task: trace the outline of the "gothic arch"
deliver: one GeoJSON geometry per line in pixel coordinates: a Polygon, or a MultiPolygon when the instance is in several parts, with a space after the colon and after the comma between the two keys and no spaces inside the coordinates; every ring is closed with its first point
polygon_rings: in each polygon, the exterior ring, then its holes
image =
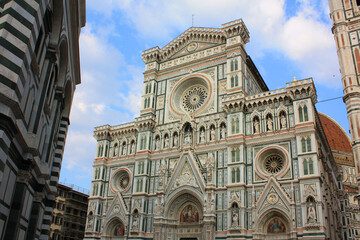
{"type": "Polygon", "coordinates": [[[127,227],[124,220],[116,216],[112,218],[104,225],[104,234],[106,237],[110,237],[110,239],[114,237],[117,238],[125,235],[125,230],[127,227]],[[120,232],[119,230],[120,235],[118,236],[116,235],[117,229],[117,227],[120,227],[120,232]],[[122,230],[121,228],[122,226],[122,230]]]}
{"type": "Polygon", "coordinates": [[[274,236],[270,236],[274,234],[279,234],[280,236],[275,239],[288,239],[288,235],[293,231],[291,222],[291,217],[282,210],[276,207],[269,209],[261,214],[257,221],[255,221],[255,231],[259,234],[264,234],[264,236],[260,239],[265,239],[269,236],[269,239],[274,239],[274,236]],[[279,224],[281,228],[278,232],[278,233],[275,232],[270,230],[269,227],[274,220],[279,220],[280,224],[279,224]],[[284,229],[281,227],[281,222],[284,226],[283,225],[284,229]],[[281,235],[284,235],[284,238],[280,237],[281,235]]]}
{"type": "Polygon", "coordinates": [[[181,212],[188,204],[192,205],[198,210],[199,214],[199,218],[202,219],[203,213],[203,205],[204,207],[203,195],[196,189],[192,187],[186,186],[185,186],[172,193],[168,196],[168,203],[165,207],[165,217],[179,221],[181,212]]]}

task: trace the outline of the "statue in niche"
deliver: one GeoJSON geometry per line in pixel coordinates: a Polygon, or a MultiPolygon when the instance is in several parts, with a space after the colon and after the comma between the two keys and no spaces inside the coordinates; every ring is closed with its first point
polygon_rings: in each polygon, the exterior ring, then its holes
{"type": "Polygon", "coordinates": [[[221,125],[220,130],[220,139],[225,139],[226,135],[226,127],[223,125],[221,125]]]}
{"type": "Polygon", "coordinates": [[[133,221],[132,228],[134,229],[138,229],[139,225],[138,227],[138,215],[136,212],[133,216],[133,221]]]}
{"type": "Polygon", "coordinates": [[[190,123],[187,122],[184,127],[184,142],[183,140],[184,145],[190,145],[192,142],[192,128],[190,124],[190,123]]]}
{"type": "Polygon", "coordinates": [[[273,131],[273,121],[271,115],[268,115],[266,119],[267,127],[267,131],[273,131]]]}
{"type": "Polygon", "coordinates": [[[260,125],[259,120],[256,116],[256,118],[254,118],[254,133],[259,133],[260,131],[260,125]]]}
{"type": "Polygon", "coordinates": [[[215,141],[215,127],[211,127],[213,128],[210,128],[210,141],[215,141]]]}
{"type": "Polygon", "coordinates": [[[90,229],[92,229],[93,224],[93,220],[91,218],[88,222],[87,228],[90,229]]]}
{"type": "Polygon", "coordinates": [[[238,226],[239,224],[238,225],[239,218],[238,213],[235,209],[232,213],[232,224],[230,224],[234,227],[238,226]]]}
{"type": "Polygon", "coordinates": [[[122,155],[125,155],[126,153],[127,148],[125,143],[124,142],[122,149],[122,155]]]}
{"type": "Polygon", "coordinates": [[[176,147],[178,146],[178,135],[176,134],[174,134],[173,141],[173,146],[176,147]]]}
{"type": "Polygon", "coordinates": [[[202,127],[200,131],[200,136],[199,143],[204,143],[205,141],[205,131],[202,127]]]}
{"type": "Polygon", "coordinates": [[[308,223],[310,223],[316,222],[316,215],[315,208],[313,206],[309,206],[311,207],[308,207],[308,219],[307,217],[308,223]]]}
{"type": "Polygon", "coordinates": [[[192,137],[191,132],[185,132],[184,143],[184,145],[189,145],[191,142],[192,137]]]}
{"type": "Polygon", "coordinates": [[[315,205],[315,201],[313,197],[308,197],[307,202],[307,222],[310,223],[315,223],[317,221],[315,205]]]}
{"type": "Polygon", "coordinates": [[[285,129],[287,127],[287,123],[286,119],[285,114],[283,111],[280,115],[280,125],[281,129],[285,129]]]}
{"type": "Polygon", "coordinates": [[[156,138],[155,146],[155,150],[159,150],[160,144],[160,139],[158,135],[156,138]]]}
{"type": "Polygon", "coordinates": [[[164,148],[168,148],[169,146],[169,138],[166,134],[164,142],[164,148]]]}
{"type": "Polygon", "coordinates": [[[135,143],[133,140],[130,147],[130,153],[133,154],[135,153],[135,143]]]}

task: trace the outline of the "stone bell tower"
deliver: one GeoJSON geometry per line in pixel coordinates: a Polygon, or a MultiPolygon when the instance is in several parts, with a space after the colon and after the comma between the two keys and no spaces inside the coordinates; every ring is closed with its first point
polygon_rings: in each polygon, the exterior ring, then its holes
{"type": "Polygon", "coordinates": [[[343,99],[346,105],[352,142],[352,149],[356,166],[358,182],[360,179],[360,83],[360,32],[360,0],[329,0],[330,10],[330,16],[333,24],[332,31],[335,39],[340,68],[342,82],[344,90],[344,95],[343,99]]]}

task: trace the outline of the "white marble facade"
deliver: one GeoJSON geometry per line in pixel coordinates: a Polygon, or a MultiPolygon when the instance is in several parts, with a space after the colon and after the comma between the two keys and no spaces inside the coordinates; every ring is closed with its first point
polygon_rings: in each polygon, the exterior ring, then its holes
{"type": "Polygon", "coordinates": [[[106,125],[95,128],[94,135],[98,142],[94,165],[94,171],[88,216],[86,239],[199,239],[324,239],[337,239],[341,216],[337,214],[338,174],[324,134],[315,108],[316,92],[312,79],[284,83],[284,88],[270,91],[245,50],[245,45],[249,40],[249,33],[242,20],[237,20],[215,28],[191,28],[161,49],[157,47],[143,52],[145,67],[141,115],[133,122],[115,126],[106,125]]]}

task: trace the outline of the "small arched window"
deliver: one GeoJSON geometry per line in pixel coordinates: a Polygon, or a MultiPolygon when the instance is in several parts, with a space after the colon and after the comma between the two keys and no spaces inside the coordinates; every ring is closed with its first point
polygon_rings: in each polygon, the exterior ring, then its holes
{"type": "Polygon", "coordinates": [[[314,174],[314,166],[313,161],[311,158],[309,161],[309,172],[310,174],[314,174]]]}
{"type": "Polygon", "coordinates": [[[304,137],[301,139],[302,151],[302,152],[306,152],[306,141],[304,137]]]}
{"type": "Polygon", "coordinates": [[[238,61],[239,60],[235,59],[235,70],[238,70],[238,61]]]}
{"type": "Polygon", "coordinates": [[[113,156],[116,156],[117,155],[117,151],[118,145],[119,144],[115,143],[113,149],[113,156]]]}
{"type": "Polygon", "coordinates": [[[303,114],[303,110],[302,106],[299,106],[298,110],[299,116],[299,121],[302,122],[304,121],[303,114]]]}
{"type": "Polygon", "coordinates": [[[306,104],[303,109],[304,111],[304,120],[306,121],[310,120],[308,118],[308,110],[306,104]]]}
{"type": "Polygon", "coordinates": [[[308,152],[312,151],[311,144],[311,139],[309,136],[306,141],[307,143],[307,150],[308,152]]]}
{"type": "Polygon", "coordinates": [[[232,89],[235,85],[234,75],[233,77],[232,75],[231,80],[231,87],[232,89]]]}
{"type": "Polygon", "coordinates": [[[239,86],[238,75],[235,75],[235,85],[236,87],[239,86]]]}
{"type": "Polygon", "coordinates": [[[231,60],[231,71],[234,71],[234,62],[235,61],[231,60]]]}
{"type": "Polygon", "coordinates": [[[307,159],[304,159],[303,163],[304,175],[308,175],[309,174],[308,163],[307,159]]]}
{"type": "Polygon", "coordinates": [[[236,171],[236,182],[240,182],[240,168],[237,168],[236,171]]]}

